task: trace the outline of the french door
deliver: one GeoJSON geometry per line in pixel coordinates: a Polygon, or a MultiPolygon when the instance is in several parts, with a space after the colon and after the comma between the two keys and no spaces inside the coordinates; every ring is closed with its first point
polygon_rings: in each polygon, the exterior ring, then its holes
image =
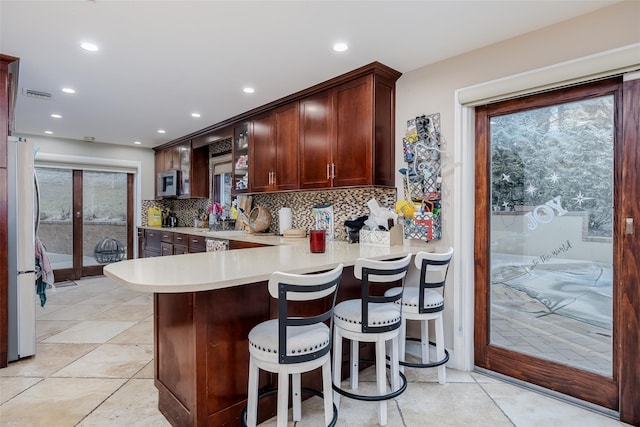
{"type": "Polygon", "coordinates": [[[133,258],[133,174],[114,172],[37,167],[36,171],[40,187],[40,225],[38,233],[45,246],[53,269],[56,282],[79,279],[86,276],[100,275],[105,264],[123,258],[133,258]]]}
{"type": "Polygon", "coordinates": [[[620,412],[622,419],[640,421],[639,396],[640,378],[637,374],[639,342],[638,243],[637,239],[638,203],[638,109],[640,84],[634,83],[623,86],[622,78],[616,78],[476,107],[475,320],[475,365],[588,401],[620,412]]]}

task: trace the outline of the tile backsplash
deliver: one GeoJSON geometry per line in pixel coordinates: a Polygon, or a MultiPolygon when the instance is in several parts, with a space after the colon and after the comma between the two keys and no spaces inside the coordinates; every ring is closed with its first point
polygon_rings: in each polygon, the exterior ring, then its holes
{"type": "MultiPolygon", "coordinates": [[[[397,196],[395,188],[356,187],[326,190],[286,192],[278,193],[262,193],[253,195],[253,206],[262,206],[268,209],[272,215],[273,220],[269,231],[277,233],[279,229],[278,214],[281,207],[289,207],[292,211],[292,228],[311,229],[314,225],[314,220],[312,214],[312,208],[317,205],[332,205],[334,213],[335,238],[339,240],[348,240],[343,221],[370,214],[366,202],[373,198],[383,207],[394,208],[397,196]]],[[[193,226],[194,214],[199,209],[206,209],[211,201],[204,199],[174,199],[172,200],[143,200],[142,205],[142,225],[147,226],[147,211],[149,207],[156,206],[163,208],[168,208],[175,212],[179,222],[179,226],[193,226]]]]}

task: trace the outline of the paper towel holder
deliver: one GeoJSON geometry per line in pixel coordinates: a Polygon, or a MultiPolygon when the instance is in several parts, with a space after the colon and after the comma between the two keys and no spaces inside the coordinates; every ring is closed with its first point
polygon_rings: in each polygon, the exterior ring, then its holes
{"type": "Polygon", "coordinates": [[[281,207],[279,211],[279,235],[284,235],[284,231],[292,228],[292,212],[291,208],[287,207],[281,207]]]}

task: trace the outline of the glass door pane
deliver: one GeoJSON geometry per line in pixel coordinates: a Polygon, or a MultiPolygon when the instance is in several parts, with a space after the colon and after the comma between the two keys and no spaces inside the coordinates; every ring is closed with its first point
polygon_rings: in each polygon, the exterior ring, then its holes
{"type": "Polygon", "coordinates": [[[83,228],[83,267],[95,265],[102,265],[121,260],[126,258],[127,232],[127,174],[123,173],[88,171],[83,171],[82,184],[83,228]]]}
{"type": "Polygon", "coordinates": [[[490,345],[504,348],[610,377],[612,373],[612,316],[613,212],[614,96],[603,96],[595,98],[491,117],[489,130],[491,163],[490,288],[490,345]]]}
{"type": "Polygon", "coordinates": [[[37,167],[36,172],[40,190],[40,226],[38,234],[46,249],[52,268],[56,270],[69,269],[73,267],[73,262],[72,258],[73,250],[72,216],[73,206],[72,194],[73,190],[72,170],[67,169],[58,169],[37,167]]]}

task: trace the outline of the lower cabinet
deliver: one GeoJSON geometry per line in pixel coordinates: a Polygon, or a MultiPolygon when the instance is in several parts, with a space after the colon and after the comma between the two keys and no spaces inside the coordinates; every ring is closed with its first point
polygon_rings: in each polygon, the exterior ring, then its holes
{"type": "Polygon", "coordinates": [[[149,257],[173,255],[202,252],[206,252],[206,242],[204,236],[175,232],[165,229],[159,229],[139,228],[138,233],[139,257],[149,257]]]}

